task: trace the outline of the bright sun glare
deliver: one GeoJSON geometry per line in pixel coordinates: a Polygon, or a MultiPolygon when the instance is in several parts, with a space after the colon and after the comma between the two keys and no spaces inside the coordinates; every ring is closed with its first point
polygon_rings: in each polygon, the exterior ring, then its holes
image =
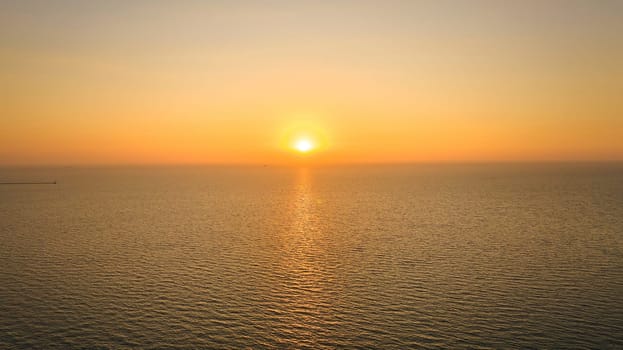
{"type": "Polygon", "coordinates": [[[313,150],[314,146],[313,142],[311,140],[307,139],[300,139],[295,142],[294,147],[296,150],[302,153],[306,153],[312,150],[313,150]]]}

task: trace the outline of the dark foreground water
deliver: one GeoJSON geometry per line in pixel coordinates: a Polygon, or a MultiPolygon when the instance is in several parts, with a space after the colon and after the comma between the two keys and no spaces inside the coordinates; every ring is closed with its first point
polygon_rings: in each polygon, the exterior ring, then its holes
{"type": "Polygon", "coordinates": [[[0,181],[58,180],[58,185],[0,185],[0,348],[55,349],[90,348],[398,348],[623,348],[623,167],[619,165],[533,165],[429,166],[422,165],[303,169],[262,167],[0,169],[0,181]]]}

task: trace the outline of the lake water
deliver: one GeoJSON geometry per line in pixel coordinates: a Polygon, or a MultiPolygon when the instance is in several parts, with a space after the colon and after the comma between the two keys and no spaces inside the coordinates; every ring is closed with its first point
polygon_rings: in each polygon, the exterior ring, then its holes
{"type": "Polygon", "coordinates": [[[365,166],[310,168],[266,167],[0,168],[0,181],[58,181],[58,185],[0,185],[0,348],[55,349],[90,348],[384,348],[623,348],[623,165],[587,164],[579,165],[441,165],[365,166]]]}

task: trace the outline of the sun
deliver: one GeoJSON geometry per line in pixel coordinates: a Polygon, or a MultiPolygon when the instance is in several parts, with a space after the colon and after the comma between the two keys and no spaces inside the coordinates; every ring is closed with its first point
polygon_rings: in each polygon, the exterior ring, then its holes
{"type": "Polygon", "coordinates": [[[313,150],[315,147],[314,143],[310,139],[304,138],[300,138],[302,139],[297,139],[294,143],[294,147],[298,152],[303,153],[307,153],[313,150]]]}
{"type": "Polygon", "coordinates": [[[327,151],[329,145],[326,128],[317,121],[308,120],[306,121],[296,120],[288,123],[282,130],[277,140],[276,145],[280,150],[288,153],[293,159],[309,161],[318,154],[321,154],[327,151]]]}

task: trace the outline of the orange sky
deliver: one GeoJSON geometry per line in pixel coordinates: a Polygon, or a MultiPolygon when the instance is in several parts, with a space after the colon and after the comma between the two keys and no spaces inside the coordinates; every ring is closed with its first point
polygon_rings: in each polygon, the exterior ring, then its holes
{"type": "Polygon", "coordinates": [[[623,160],[623,2],[617,1],[287,1],[20,1],[0,2],[0,164],[231,163],[469,161],[562,160],[623,160]],[[309,132],[320,148],[303,158],[291,150],[293,134],[309,132]]]}

